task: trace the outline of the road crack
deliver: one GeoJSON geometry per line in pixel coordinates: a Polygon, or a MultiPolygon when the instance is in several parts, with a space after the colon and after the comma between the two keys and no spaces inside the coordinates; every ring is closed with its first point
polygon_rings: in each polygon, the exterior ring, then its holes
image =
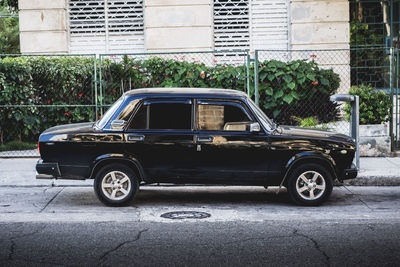
{"type": "Polygon", "coordinates": [[[61,190],[58,191],[46,204],[39,212],[39,213],[43,212],[52,201],[63,191],[64,187],[62,187],[61,190]]]}
{"type": "Polygon", "coordinates": [[[345,186],[343,186],[344,188],[354,196],[365,206],[371,211],[373,211],[373,209],[364,201],[359,197],[359,194],[356,194],[350,190],[350,189],[345,186]]]}
{"type": "Polygon", "coordinates": [[[138,241],[141,237],[141,235],[145,232],[149,230],[147,227],[146,229],[139,231],[135,238],[134,239],[125,241],[121,243],[114,248],[105,252],[99,259],[99,265],[103,263],[110,254],[113,253],[122,247],[128,244],[138,241]]]}
{"type": "Polygon", "coordinates": [[[11,244],[10,245],[9,253],[7,259],[11,261],[12,261],[15,254],[16,242],[15,240],[18,239],[25,237],[31,236],[36,234],[40,232],[46,228],[46,225],[43,226],[45,227],[42,227],[34,231],[29,233],[16,236],[12,236],[9,240],[11,244]]]}
{"type": "Polygon", "coordinates": [[[295,228],[292,234],[295,236],[297,236],[302,237],[307,239],[313,243],[315,249],[320,253],[321,253],[324,258],[325,262],[326,265],[328,266],[332,265],[330,263],[330,258],[327,254],[321,247],[315,239],[305,234],[298,232],[297,228],[296,230],[295,228]]]}

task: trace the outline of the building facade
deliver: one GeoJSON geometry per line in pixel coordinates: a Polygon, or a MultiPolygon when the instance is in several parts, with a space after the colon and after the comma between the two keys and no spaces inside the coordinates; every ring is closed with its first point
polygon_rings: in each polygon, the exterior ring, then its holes
{"type": "Polygon", "coordinates": [[[349,2],[344,0],[167,0],[19,0],[21,54],[82,54],[159,52],[180,51],[199,51],[245,49],[251,50],[260,49],[270,50],[313,49],[349,49],[349,2]]]}

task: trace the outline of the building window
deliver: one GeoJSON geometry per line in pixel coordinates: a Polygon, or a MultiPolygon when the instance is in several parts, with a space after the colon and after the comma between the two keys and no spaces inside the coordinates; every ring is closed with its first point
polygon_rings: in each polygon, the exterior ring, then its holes
{"type": "Polygon", "coordinates": [[[251,50],[260,49],[288,49],[288,0],[214,0],[214,45],[216,50],[247,49],[251,50]]]}
{"type": "Polygon", "coordinates": [[[70,53],[112,53],[135,52],[144,52],[144,31],[143,8],[143,0],[89,0],[69,0],[69,23],[70,45],[70,53]]]}
{"type": "Polygon", "coordinates": [[[250,45],[250,33],[249,26],[250,22],[249,11],[249,0],[214,0],[214,45],[216,50],[237,49],[249,49],[250,45]]]}

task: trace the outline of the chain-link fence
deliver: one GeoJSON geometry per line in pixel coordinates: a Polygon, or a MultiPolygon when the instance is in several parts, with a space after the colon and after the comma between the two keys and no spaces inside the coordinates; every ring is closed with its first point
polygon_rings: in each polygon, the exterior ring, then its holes
{"type": "Polygon", "coordinates": [[[314,50],[255,51],[256,61],[258,65],[258,86],[259,103],[269,116],[273,117],[278,122],[293,125],[310,126],[342,133],[349,134],[349,124],[348,120],[349,110],[344,103],[332,103],[329,98],[332,94],[348,94],[351,86],[370,85],[377,90],[382,90],[389,94],[391,90],[390,83],[394,81],[390,71],[391,67],[389,50],[381,47],[375,48],[365,48],[352,49],[314,50]]]}
{"type": "Polygon", "coordinates": [[[40,133],[47,128],[61,124],[94,120],[96,119],[97,105],[96,75],[97,69],[95,55],[0,55],[0,157],[28,156],[38,156],[37,149],[37,139],[40,133]]]}
{"type": "MultiPolygon", "coordinates": [[[[386,48],[358,48],[353,49],[319,50],[277,50],[248,52],[239,50],[233,51],[118,54],[88,55],[0,55],[0,157],[27,156],[37,156],[36,145],[38,135],[45,129],[55,125],[86,121],[94,121],[118,98],[126,91],[138,88],[167,87],[228,88],[240,90],[248,93],[268,115],[281,124],[296,125],[321,128],[349,134],[349,127],[344,103],[331,103],[329,97],[334,93],[348,93],[351,85],[370,84],[375,88],[390,93],[397,80],[399,61],[391,57],[386,48]]],[[[398,130],[398,123],[394,125],[394,129],[398,130]]],[[[398,92],[397,86],[393,92],[398,92]]]]}
{"type": "Polygon", "coordinates": [[[256,54],[258,65],[258,86],[260,107],[263,107],[267,114],[279,123],[284,124],[314,127],[341,132],[349,134],[349,127],[348,122],[344,119],[345,115],[340,104],[331,102],[329,98],[332,95],[338,93],[348,93],[351,82],[351,50],[312,50],[258,51],[256,54]]]}
{"type": "Polygon", "coordinates": [[[120,95],[126,91],[138,88],[171,87],[179,87],[234,88],[246,92],[249,84],[249,78],[248,51],[233,50],[231,51],[183,52],[159,53],[112,54],[104,54],[99,56],[100,66],[99,72],[100,80],[100,94],[101,104],[106,106],[114,102],[120,95]]]}

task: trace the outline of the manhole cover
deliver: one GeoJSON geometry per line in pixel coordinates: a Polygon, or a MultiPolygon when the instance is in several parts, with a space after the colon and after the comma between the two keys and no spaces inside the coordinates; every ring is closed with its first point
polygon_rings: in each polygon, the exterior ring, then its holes
{"type": "Polygon", "coordinates": [[[211,217],[211,214],[203,212],[191,211],[176,211],[174,212],[170,212],[162,214],[161,217],[171,219],[202,219],[206,218],[211,217]]]}

